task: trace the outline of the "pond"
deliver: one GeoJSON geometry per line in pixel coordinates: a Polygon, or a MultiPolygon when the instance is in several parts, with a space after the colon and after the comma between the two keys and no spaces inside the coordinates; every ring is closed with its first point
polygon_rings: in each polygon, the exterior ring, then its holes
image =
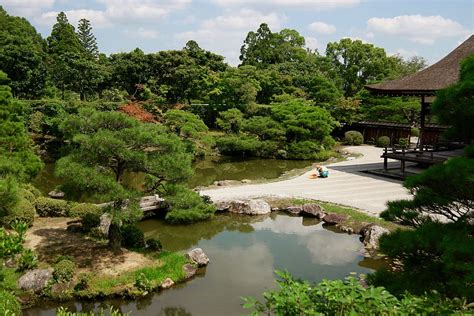
{"type": "MultiPolygon", "coordinates": [[[[188,187],[193,188],[200,186],[207,186],[218,180],[241,180],[245,179],[254,180],[274,179],[279,177],[286,172],[296,169],[300,169],[305,168],[311,165],[311,161],[285,160],[235,157],[229,157],[224,156],[220,157],[209,157],[203,160],[197,161],[194,165],[195,174],[188,181],[188,187]]],[[[32,183],[45,194],[53,190],[61,184],[61,180],[54,176],[55,163],[47,163],[42,171],[32,183]]],[[[137,173],[125,175],[124,180],[130,185],[138,188],[144,177],[137,173]]]]}
{"type": "MultiPolygon", "coordinates": [[[[275,288],[274,271],[286,269],[296,277],[318,282],[324,278],[330,279],[343,278],[353,272],[366,274],[384,263],[380,260],[376,260],[364,257],[364,250],[358,235],[349,235],[325,227],[316,219],[290,216],[279,213],[263,216],[253,216],[226,214],[218,215],[212,220],[185,226],[165,224],[162,220],[152,219],[141,222],[140,226],[148,237],[158,237],[162,242],[166,250],[183,251],[196,247],[201,247],[210,258],[210,263],[202,273],[190,281],[136,301],[114,300],[98,303],[65,302],[60,304],[74,310],[91,309],[98,306],[113,305],[124,311],[131,311],[132,315],[239,315],[248,312],[241,307],[241,296],[259,296],[263,291],[275,288]]],[[[54,315],[55,305],[38,307],[25,311],[25,315],[54,315]]]]}

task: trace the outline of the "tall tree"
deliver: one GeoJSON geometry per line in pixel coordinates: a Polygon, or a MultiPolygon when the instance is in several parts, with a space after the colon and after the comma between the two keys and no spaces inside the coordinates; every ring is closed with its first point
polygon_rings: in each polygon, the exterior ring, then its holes
{"type": "Polygon", "coordinates": [[[31,24],[24,18],[9,16],[5,10],[0,5],[0,70],[4,71],[12,81],[10,84],[14,97],[31,98],[39,97],[43,92],[47,76],[44,61],[46,56],[44,50],[44,41],[31,24]]]}
{"type": "Polygon", "coordinates": [[[80,43],[84,51],[89,55],[95,59],[98,58],[99,52],[97,43],[96,38],[92,32],[92,27],[89,20],[83,18],[83,19],[79,20],[77,35],[80,43]]]}

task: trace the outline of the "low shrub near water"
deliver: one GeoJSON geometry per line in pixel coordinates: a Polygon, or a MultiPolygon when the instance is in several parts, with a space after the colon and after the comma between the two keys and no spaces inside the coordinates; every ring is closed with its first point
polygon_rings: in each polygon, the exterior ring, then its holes
{"type": "Polygon", "coordinates": [[[390,145],[390,138],[387,136],[380,136],[376,141],[376,146],[379,147],[386,147],[390,145]]]}
{"type": "Polygon", "coordinates": [[[64,259],[55,264],[54,268],[53,277],[56,282],[65,282],[70,281],[73,277],[75,273],[76,269],[76,265],[73,261],[66,259],[64,259]]]}
{"type": "Polygon", "coordinates": [[[419,297],[406,294],[399,298],[395,297],[382,287],[369,286],[366,288],[361,285],[358,279],[350,276],[344,280],[336,280],[332,281],[324,280],[318,284],[312,284],[306,281],[295,280],[289,273],[276,272],[280,279],[277,282],[279,290],[266,292],[263,294],[265,302],[261,302],[251,297],[244,298],[245,302],[244,307],[255,311],[256,316],[260,313],[272,315],[401,315],[421,314],[425,315],[436,314],[449,314],[470,310],[463,300],[455,300],[446,299],[435,293],[430,294],[419,297]]]}
{"type": "Polygon", "coordinates": [[[356,131],[346,131],[344,135],[344,143],[348,145],[360,145],[364,143],[364,138],[362,134],[360,132],[356,131]]]}
{"type": "Polygon", "coordinates": [[[144,233],[135,225],[131,224],[129,225],[125,225],[121,228],[122,240],[122,246],[128,249],[140,249],[145,247],[145,242],[144,233]]]}
{"type": "Polygon", "coordinates": [[[156,238],[146,239],[146,245],[147,249],[158,252],[162,250],[162,244],[160,240],[156,238]]]}
{"type": "Polygon", "coordinates": [[[14,295],[8,291],[0,290],[0,315],[9,316],[21,315],[21,306],[14,295]]]}
{"type": "Polygon", "coordinates": [[[33,223],[35,215],[35,208],[33,204],[29,200],[25,198],[20,198],[16,204],[11,208],[9,210],[7,215],[1,217],[0,221],[4,226],[11,227],[14,221],[20,221],[24,223],[30,227],[33,223]]]}
{"type": "Polygon", "coordinates": [[[39,197],[36,201],[36,211],[40,217],[58,217],[67,216],[70,208],[70,204],[67,201],[63,200],[54,199],[45,197],[39,197]]]}
{"type": "Polygon", "coordinates": [[[99,214],[101,209],[97,205],[89,203],[78,203],[70,208],[68,214],[69,217],[78,217],[82,218],[84,215],[89,214],[99,214]]]}

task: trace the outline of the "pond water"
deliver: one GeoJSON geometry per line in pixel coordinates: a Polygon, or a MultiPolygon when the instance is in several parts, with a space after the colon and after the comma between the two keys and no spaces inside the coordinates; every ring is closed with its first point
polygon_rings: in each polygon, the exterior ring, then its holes
{"type": "MultiPolygon", "coordinates": [[[[209,157],[203,160],[197,161],[194,165],[195,174],[188,181],[188,187],[193,188],[200,186],[207,186],[218,180],[241,180],[246,179],[253,180],[274,179],[279,177],[286,172],[295,169],[300,169],[305,168],[311,165],[311,161],[284,160],[252,158],[232,157],[225,157],[209,157]]],[[[53,190],[61,184],[61,180],[54,176],[55,163],[47,163],[42,171],[32,183],[45,194],[53,190]]],[[[139,187],[143,180],[143,175],[136,174],[129,174],[124,176],[124,181],[129,185],[133,187],[139,187]]]]}
{"type": "MultiPolygon", "coordinates": [[[[331,279],[346,277],[350,272],[367,273],[383,264],[382,260],[376,260],[364,257],[363,246],[357,235],[350,235],[326,228],[319,221],[310,218],[294,217],[283,214],[272,213],[266,216],[253,216],[226,214],[218,215],[212,220],[185,226],[165,224],[162,220],[152,219],[141,222],[140,226],[148,237],[156,237],[161,240],[165,249],[173,251],[183,251],[196,247],[201,247],[210,258],[210,263],[204,271],[192,280],[143,299],[134,301],[111,300],[99,303],[67,302],[60,304],[74,310],[88,310],[108,304],[120,308],[123,312],[130,311],[134,315],[240,315],[248,312],[241,307],[242,302],[241,297],[250,295],[259,297],[263,291],[276,288],[274,281],[274,271],[286,269],[296,277],[318,282],[324,278],[331,279]]],[[[42,306],[25,311],[25,315],[54,315],[55,306],[42,306]]]]}

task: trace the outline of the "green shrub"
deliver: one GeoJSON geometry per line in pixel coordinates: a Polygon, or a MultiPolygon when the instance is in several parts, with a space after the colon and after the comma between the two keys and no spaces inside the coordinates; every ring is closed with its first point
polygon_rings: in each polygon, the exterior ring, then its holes
{"type": "Polygon", "coordinates": [[[0,290],[0,315],[10,316],[21,315],[21,306],[14,295],[12,293],[2,290],[0,290]]]}
{"type": "Polygon", "coordinates": [[[74,290],[77,291],[82,291],[88,289],[90,280],[91,280],[91,275],[87,273],[83,273],[79,275],[77,284],[75,285],[74,290]]]}
{"type": "Polygon", "coordinates": [[[55,199],[44,197],[39,197],[36,201],[36,211],[40,217],[60,217],[67,216],[70,206],[67,201],[63,200],[55,199]]]}
{"type": "Polygon", "coordinates": [[[212,217],[216,210],[214,205],[205,203],[204,199],[196,192],[182,186],[176,185],[169,185],[165,187],[165,191],[163,195],[170,207],[170,211],[168,211],[165,217],[166,220],[172,223],[189,223],[208,219],[212,217]]]}
{"type": "Polygon", "coordinates": [[[100,214],[101,212],[101,208],[94,204],[88,203],[78,203],[70,208],[68,214],[69,217],[77,217],[81,218],[86,214],[92,213],[93,214],[100,214]]]}
{"type": "Polygon", "coordinates": [[[101,215],[97,213],[86,213],[82,216],[81,220],[82,228],[85,233],[89,232],[94,228],[98,227],[100,224],[100,217],[101,215]]]}
{"type": "Polygon", "coordinates": [[[36,197],[34,193],[28,190],[24,189],[20,189],[19,194],[20,197],[25,199],[31,203],[33,205],[35,205],[37,197],[36,197]]]}
{"type": "Polygon", "coordinates": [[[376,141],[376,146],[379,147],[387,147],[389,146],[391,142],[389,137],[387,136],[380,136],[376,141]]]}
{"type": "Polygon", "coordinates": [[[314,155],[313,159],[314,159],[318,161],[325,161],[331,158],[337,157],[341,156],[339,154],[333,151],[327,150],[322,150],[314,155]]]}
{"type": "Polygon", "coordinates": [[[4,228],[0,227],[0,258],[6,259],[11,258],[23,251],[23,243],[25,238],[25,234],[28,227],[24,222],[14,221],[10,224],[14,231],[7,232],[4,228]]]}
{"type": "Polygon", "coordinates": [[[38,258],[36,254],[30,249],[25,249],[21,255],[20,259],[19,259],[17,271],[20,272],[36,268],[38,264],[38,258]]]}
{"type": "Polygon", "coordinates": [[[276,272],[280,278],[277,282],[279,286],[279,290],[264,293],[265,302],[260,302],[251,297],[245,298],[244,308],[255,309],[255,314],[282,315],[389,315],[430,315],[435,314],[446,315],[458,312],[469,311],[469,307],[461,300],[449,300],[435,293],[418,297],[406,294],[399,299],[382,287],[375,287],[371,286],[365,287],[360,284],[359,280],[353,277],[349,277],[344,280],[336,280],[332,281],[324,280],[318,284],[311,284],[306,281],[295,280],[287,273],[276,272]]]}
{"type": "Polygon", "coordinates": [[[404,148],[408,148],[409,144],[409,139],[407,138],[401,138],[400,137],[399,142],[400,147],[404,148]]]}
{"type": "Polygon", "coordinates": [[[293,159],[303,159],[301,160],[315,159],[317,155],[321,150],[321,145],[315,142],[311,141],[303,141],[299,142],[295,142],[291,143],[288,147],[288,158],[293,159]]]}
{"type": "Polygon", "coordinates": [[[32,225],[34,220],[35,214],[35,208],[31,202],[24,198],[20,198],[16,204],[8,211],[7,215],[0,219],[2,224],[6,226],[11,226],[14,221],[20,221],[30,226],[32,225]]]}
{"type": "Polygon", "coordinates": [[[163,249],[162,244],[160,240],[156,238],[146,239],[146,245],[147,249],[154,251],[160,252],[163,249]]]}
{"type": "Polygon", "coordinates": [[[216,145],[220,153],[224,154],[233,155],[253,155],[256,153],[257,149],[260,145],[260,141],[254,137],[244,136],[246,135],[240,135],[236,136],[232,135],[233,136],[226,136],[220,137],[216,139],[216,145]]]}
{"type": "Polygon", "coordinates": [[[410,135],[415,137],[419,137],[420,135],[420,130],[418,128],[412,127],[410,131],[410,135]]]}
{"type": "Polygon", "coordinates": [[[65,258],[54,265],[53,277],[56,282],[66,282],[71,280],[74,276],[76,270],[76,266],[74,262],[65,258]]]}
{"type": "Polygon", "coordinates": [[[474,158],[474,145],[469,145],[464,148],[464,154],[465,156],[470,158],[474,158]]]}
{"type": "Polygon", "coordinates": [[[144,234],[136,225],[130,224],[129,225],[125,225],[121,228],[122,240],[122,246],[128,249],[140,249],[145,247],[145,241],[144,234]]]}
{"type": "Polygon", "coordinates": [[[134,285],[138,290],[143,291],[151,291],[153,288],[150,280],[146,277],[144,273],[140,273],[136,278],[134,285]]]}
{"type": "Polygon", "coordinates": [[[348,145],[360,145],[364,143],[364,139],[362,134],[360,132],[356,131],[346,131],[344,135],[344,143],[348,145]]]}

